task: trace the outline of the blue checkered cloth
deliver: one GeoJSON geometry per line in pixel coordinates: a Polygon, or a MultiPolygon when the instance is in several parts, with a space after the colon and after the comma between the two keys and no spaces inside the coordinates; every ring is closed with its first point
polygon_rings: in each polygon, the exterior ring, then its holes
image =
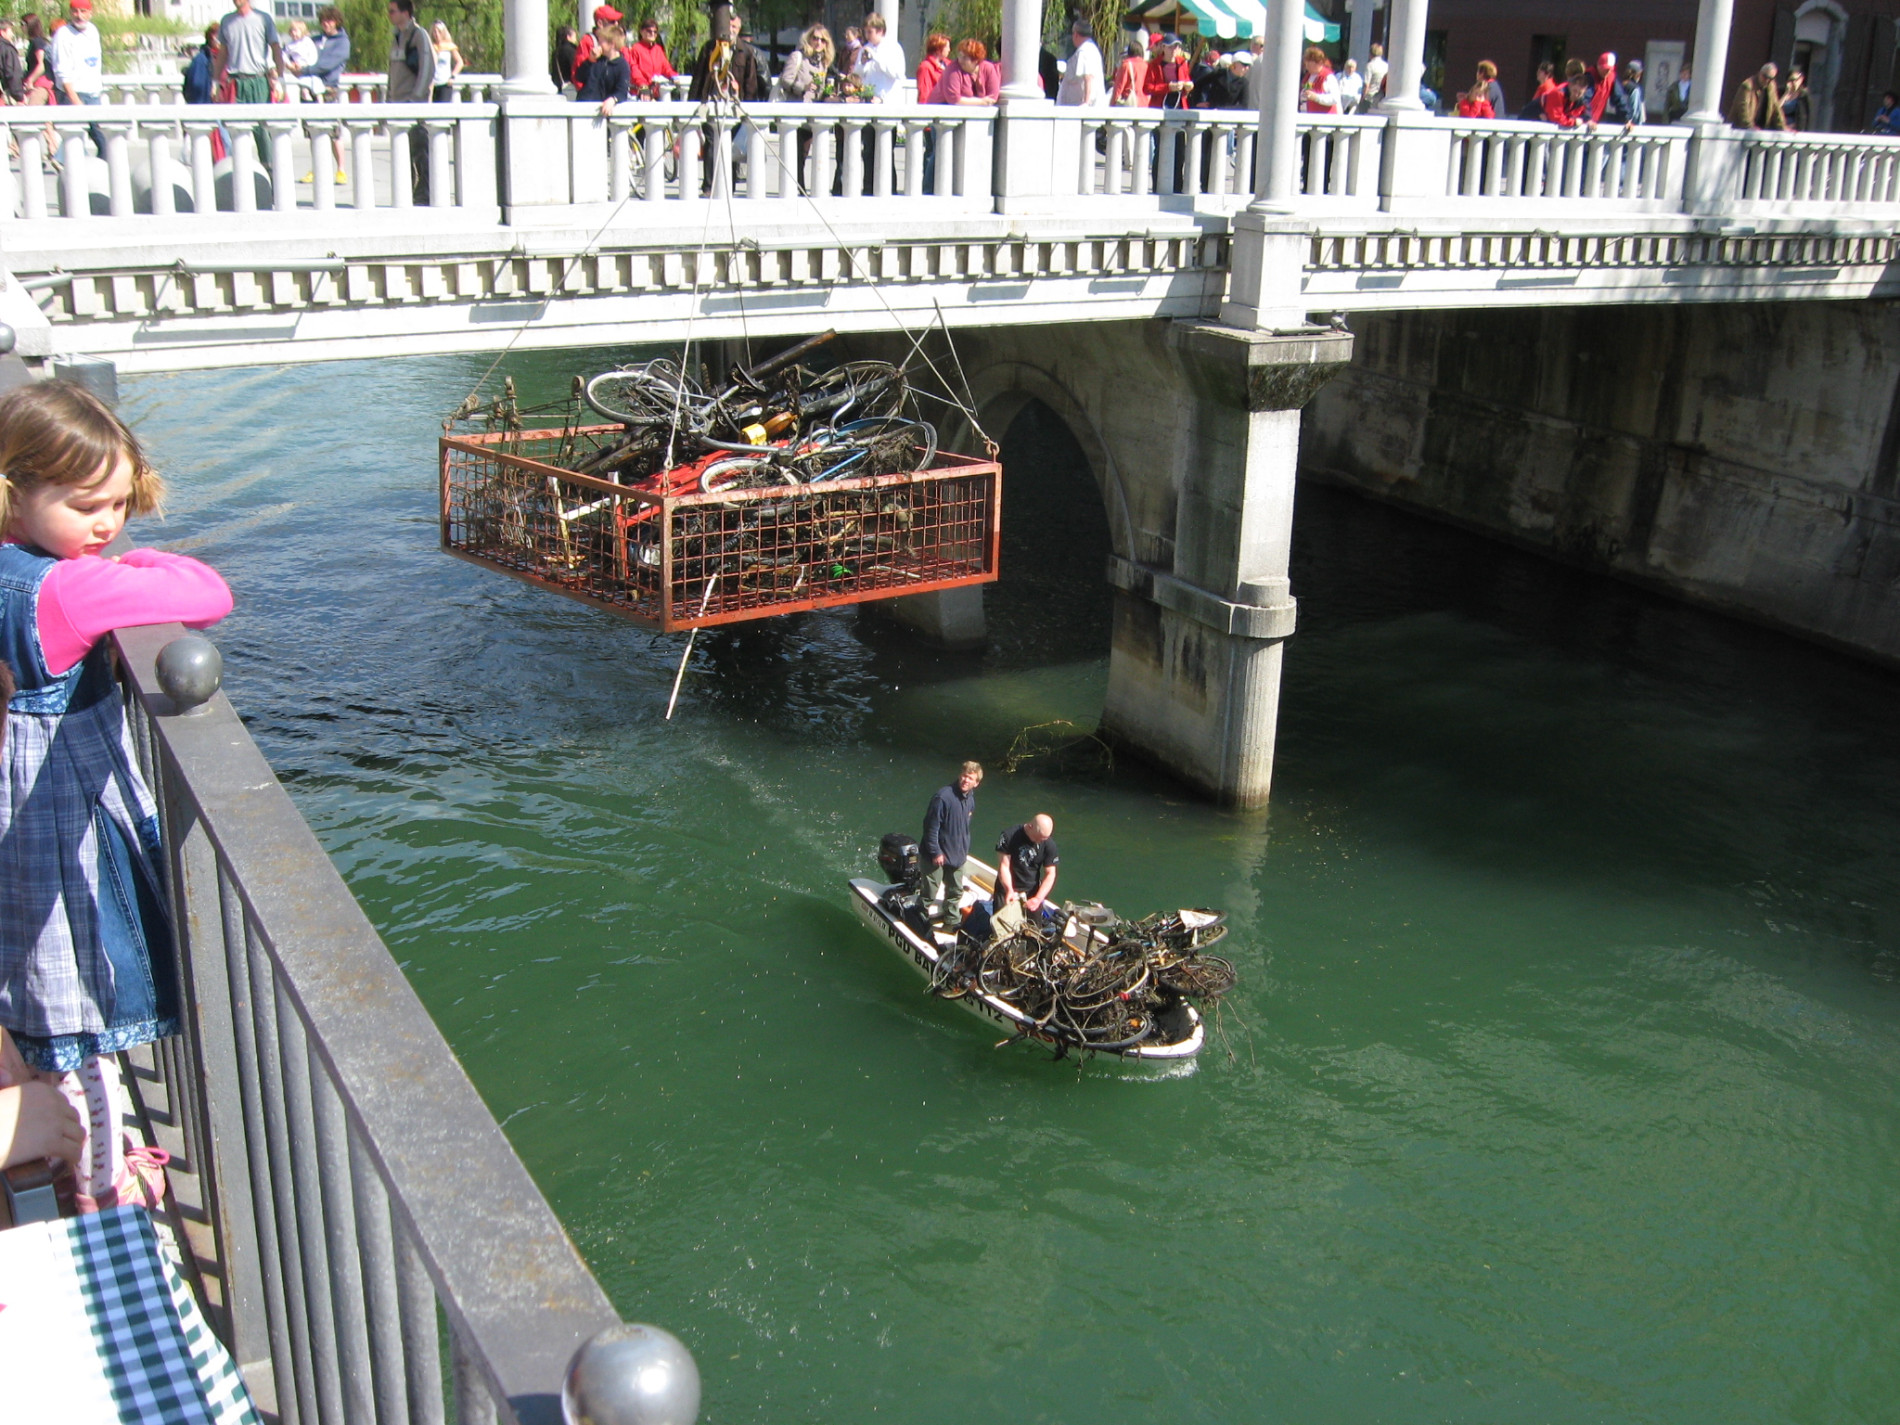
{"type": "Polygon", "coordinates": [[[70,1219],[60,1224],[68,1233],[94,1343],[122,1423],[164,1422],[168,1425],[260,1425],[234,1364],[203,1318],[195,1300],[160,1247],[149,1216],[143,1208],[128,1206],[70,1219]]]}

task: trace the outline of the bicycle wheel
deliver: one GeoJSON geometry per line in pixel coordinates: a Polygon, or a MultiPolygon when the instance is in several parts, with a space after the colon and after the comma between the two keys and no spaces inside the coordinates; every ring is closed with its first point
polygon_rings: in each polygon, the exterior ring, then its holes
{"type": "Polygon", "coordinates": [[[599,373],[587,381],[582,394],[587,404],[602,416],[631,426],[672,419],[675,410],[679,410],[683,430],[694,424],[705,397],[671,362],[657,361],[641,367],[599,373]]]}
{"type": "Polygon", "coordinates": [[[758,457],[736,456],[712,462],[706,468],[699,479],[702,492],[711,493],[732,490],[767,488],[794,482],[793,477],[772,460],[758,457]]]}
{"type": "Polygon", "coordinates": [[[838,427],[838,440],[856,445],[865,452],[863,463],[849,472],[856,475],[890,474],[928,468],[937,453],[937,433],[932,423],[896,416],[883,416],[851,421],[838,427]]]}

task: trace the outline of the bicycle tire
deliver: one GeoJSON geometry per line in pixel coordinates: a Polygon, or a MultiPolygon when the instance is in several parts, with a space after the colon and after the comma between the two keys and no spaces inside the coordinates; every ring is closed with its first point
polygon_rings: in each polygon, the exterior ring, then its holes
{"type": "Polygon", "coordinates": [[[701,473],[699,485],[703,493],[714,493],[735,490],[771,488],[795,481],[771,458],[736,456],[713,462],[701,473]],[[756,478],[765,471],[767,478],[756,478]]]}

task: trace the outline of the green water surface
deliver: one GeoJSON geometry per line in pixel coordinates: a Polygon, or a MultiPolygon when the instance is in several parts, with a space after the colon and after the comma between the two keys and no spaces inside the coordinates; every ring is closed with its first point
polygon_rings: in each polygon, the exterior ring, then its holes
{"type": "MultiPolygon", "coordinates": [[[[846,610],[702,637],[673,723],[661,719],[681,643],[441,555],[434,512],[436,424],[488,364],[470,357],[136,378],[123,402],[175,487],[170,519],[134,532],[212,561],[237,589],[238,610],[219,632],[231,695],[624,1315],[676,1330],[700,1360],[708,1421],[1826,1422],[1894,1419],[1900,1394],[1900,983],[1895,679],[1837,657],[1585,577],[1324,489],[1303,488],[1274,807],[1262,815],[1218,813],[1136,767],[1103,778],[992,772],[978,796],[979,839],[1038,810],[1055,816],[1064,890],[1135,913],[1193,903],[1227,909],[1242,980],[1192,1076],[1148,1082],[1016,1047],[938,1002],[852,917],[844,893],[886,829],[916,829],[928,796],[966,755],[998,764],[1018,728],[1058,718],[1093,724],[1107,675],[1101,508],[1060,433],[1029,416],[1009,434],[1006,583],[992,592],[993,648],[948,655],[846,610]]],[[[556,391],[594,355],[508,358],[527,395],[556,391]]]]}

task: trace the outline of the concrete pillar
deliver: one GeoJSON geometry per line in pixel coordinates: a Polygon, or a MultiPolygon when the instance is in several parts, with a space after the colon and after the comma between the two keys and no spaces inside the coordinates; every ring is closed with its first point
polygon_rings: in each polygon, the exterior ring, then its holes
{"type": "Polygon", "coordinates": [[[1386,56],[1389,66],[1386,98],[1379,106],[1380,112],[1395,113],[1423,109],[1419,94],[1424,68],[1424,58],[1428,21],[1428,0],[1393,0],[1386,56]]]}
{"type": "Polygon", "coordinates": [[[1684,123],[1695,125],[1723,123],[1725,68],[1731,33],[1733,0],[1700,0],[1697,19],[1689,108],[1683,119],[1684,123]]]}
{"type": "Polygon", "coordinates": [[[1258,61],[1263,70],[1256,150],[1256,197],[1250,208],[1253,212],[1289,213],[1298,194],[1299,180],[1297,120],[1302,73],[1304,4],[1283,2],[1269,9],[1264,51],[1258,61]]]}
{"type": "MultiPolygon", "coordinates": [[[[885,20],[888,35],[893,39],[898,39],[900,35],[900,0],[876,0],[875,9],[885,20]]],[[[915,64],[921,55],[914,56],[907,53],[906,58],[907,67],[914,70],[915,64]]]]}
{"type": "Polygon", "coordinates": [[[594,28],[594,12],[603,0],[577,0],[577,24],[578,34],[590,34],[594,28]]]}
{"type": "Polygon", "coordinates": [[[1210,324],[1180,324],[1172,330],[1193,396],[1188,438],[1178,443],[1174,540],[1155,563],[1111,556],[1109,578],[1118,589],[1103,734],[1230,806],[1264,805],[1270,791],[1283,644],[1294,629],[1295,607],[1287,580],[1301,407],[1350,360],[1352,337],[1343,331],[1284,334],[1239,331],[1210,324]]]}
{"type": "Polygon", "coordinates": [[[1038,73],[1038,60],[1041,47],[1042,6],[1039,0],[1003,0],[1002,40],[1004,49],[1001,96],[1004,100],[1035,101],[1044,99],[1038,73]]]}
{"type": "Polygon", "coordinates": [[[504,0],[504,72],[502,90],[503,95],[546,96],[555,93],[549,74],[548,32],[549,20],[547,0],[504,0]]]}
{"type": "Polygon", "coordinates": [[[1355,61],[1359,75],[1364,76],[1370,60],[1370,49],[1373,42],[1375,24],[1378,10],[1383,7],[1383,0],[1352,0],[1351,25],[1349,36],[1349,55],[1355,61]]]}
{"type": "Polygon", "coordinates": [[[930,642],[952,649],[979,648],[987,639],[982,585],[971,585],[867,603],[862,608],[881,614],[920,632],[930,642]]]}

